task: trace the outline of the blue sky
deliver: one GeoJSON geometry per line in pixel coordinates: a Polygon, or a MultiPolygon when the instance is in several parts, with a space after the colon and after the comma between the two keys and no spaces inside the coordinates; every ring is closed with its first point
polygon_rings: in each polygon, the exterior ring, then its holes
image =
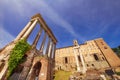
{"type": "Polygon", "coordinates": [[[110,47],[117,47],[120,43],[120,0],[53,0],[9,0],[1,0],[0,3],[0,48],[1,48],[13,40],[24,27],[33,15],[37,13],[41,13],[46,22],[53,32],[58,40],[57,48],[58,47],[60,47],[69,46],[73,44],[73,40],[76,39],[80,42],[78,43],[83,43],[88,40],[96,39],[97,38],[101,38],[101,37],[107,42],[110,47]]]}

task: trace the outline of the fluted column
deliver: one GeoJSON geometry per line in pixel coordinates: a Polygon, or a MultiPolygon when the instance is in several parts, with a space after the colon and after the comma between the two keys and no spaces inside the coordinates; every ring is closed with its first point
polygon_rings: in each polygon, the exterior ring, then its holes
{"type": "Polygon", "coordinates": [[[47,35],[46,31],[45,34],[40,47],[40,52],[43,52],[44,48],[47,35]]]}
{"type": "Polygon", "coordinates": [[[55,58],[55,54],[56,48],[56,44],[54,44],[53,48],[54,46],[53,55],[53,60],[55,58]]]}
{"type": "Polygon", "coordinates": [[[32,45],[33,48],[36,47],[37,44],[39,40],[43,29],[41,28],[43,27],[41,27],[34,41],[32,45]]]}
{"type": "Polygon", "coordinates": [[[53,59],[55,54],[55,44],[53,42],[52,47],[52,51],[51,56],[52,54],[51,58],[53,59]]]}
{"type": "Polygon", "coordinates": [[[24,28],[18,35],[15,40],[16,41],[20,39],[28,29],[32,23],[31,21],[29,22],[28,23],[24,28]]]}
{"type": "Polygon", "coordinates": [[[48,57],[51,57],[51,52],[52,46],[52,42],[51,40],[48,52],[48,57]]]}
{"type": "Polygon", "coordinates": [[[74,47],[74,52],[76,63],[77,67],[77,71],[80,72],[81,72],[79,63],[76,50],[78,48],[74,47]]]}
{"type": "Polygon", "coordinates": [[[26,40],[29,36],[31,32],[32,32],[36,25],[38,21],[37,19],[35,20],[34,21],[27,31],[25,33],[22,38],[22,39],[26,38],[26,40]]]}
{"type": "Polygon", "coordinates": [[[53,52],[53,41],[51,44],[50,56],[50,58],[52,58],[53,52]]]}
{"type": "MultiPolygon", "coordinates": [[[[52,66],[51,73],[51,74],[53,78],[54,73],[55,63],[55,55],[56,45],[57,44],[53,43],[53,48],[52,59],[52,63],[51,68],[52,66]]],[[[51,79],[52,80],[52,77],[51,79]]]]}
{"type": "Polygon", "coordinates": [[[48,55],[50,43],[51,41],[51,40],[48,36],[48,41],[46,50],[45,54],[48,55]]]}
{"type": "Polygon", "coordinates": [[[82,64],[83,68],[82,72],[85,73],[86,73],[86,69],[87,71],[85,64],[83,57],[83,56],[80,52],[79,47],[78,49],[80,56],[80,57],[82,64]]]}

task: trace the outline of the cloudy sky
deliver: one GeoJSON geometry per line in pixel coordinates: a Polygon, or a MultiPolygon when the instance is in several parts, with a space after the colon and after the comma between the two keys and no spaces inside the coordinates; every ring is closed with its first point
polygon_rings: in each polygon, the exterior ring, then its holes
{"type": "Polygon", "coordinates": [[[76,39],[80,42],[78,43],[84,43],[85,41],[94,39],[98,38],[102,38],[107,42],[110,47],[118,47],[116,46],[120,45],[120,0],[53,0],[55,1],[51,0],[1,0],[0,3],[0,48],[1,48],[7,44],[15,38],[18,34],[24,27],[33,15],[37,13],[41,13],[46,22],[53,32],[58,40],[57,48],[58,47],[60,47],[69,46],[73,44],[73,40],[76,39]]]}

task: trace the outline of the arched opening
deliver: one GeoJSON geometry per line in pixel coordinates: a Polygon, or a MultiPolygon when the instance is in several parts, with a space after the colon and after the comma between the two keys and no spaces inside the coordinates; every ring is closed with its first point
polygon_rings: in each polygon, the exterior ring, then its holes
{"type": "Polygon", "coordinates": [[[41,68],[42,64],[39,62],[38,62],[34,65],[33,70],[31,76],[32,79],[29,80],[40,80],[38,79],[41,68]]]}
{"type": "Polygon", "coordinates": [[[88,68],[89,66],[89,64],[85,64],[87,65],[88,68]]]}
{"type": "Polygon", "coordinates": [[[95,54],[93,55],[95,60],[98,61],[99,59],[97,55],[95,54]]]}
{"type": "Polygon", "coordinates": [[[94,67],[94,64],[91,65],[94,67]]]}

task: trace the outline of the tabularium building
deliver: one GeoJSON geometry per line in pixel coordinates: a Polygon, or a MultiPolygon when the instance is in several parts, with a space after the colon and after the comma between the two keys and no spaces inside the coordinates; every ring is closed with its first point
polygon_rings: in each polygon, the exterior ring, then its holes
{"type": "Polygon", "coordinates": [[[74,41],[74,45],[72,46],[65,47],[56,49],[55,58],[55,69],[58,70],[72,71],[75,70],[82,71],[83,73],[87,71],[88,70],[94,69],[95,70],[105,70],[109,68],[113,68],[112,69],[116,67],[120,66],[120,59],[118,57],[107,44],[102,38],[98,38],[98,39],[87,41],[83,44],[78,45],[78,47],[76,47],[77,41],[74,41]]]}

